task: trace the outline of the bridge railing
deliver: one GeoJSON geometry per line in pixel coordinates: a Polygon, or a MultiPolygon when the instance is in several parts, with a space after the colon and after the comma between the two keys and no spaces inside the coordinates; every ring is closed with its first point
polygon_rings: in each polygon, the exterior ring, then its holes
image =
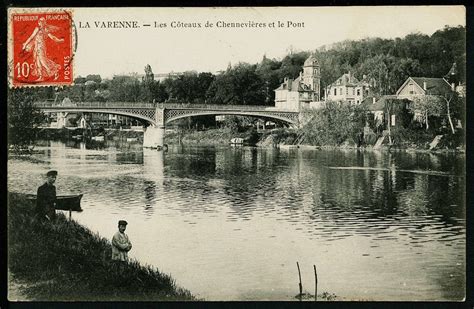
{"type": "Polygon", "coordinates": [[[240,105],[218,104],[203,104],[181,103],[158,103],[158,107],[162,108],[175,109],[196,109],[213,110],[246,111],[261,111],[276,110],[274,106],[251,105],[240,105]]]}
{"type": "Polygon", "coordinates": [[[251,105],[239,105],[217,104],[203,104],[181,103],[155,103],[133,102],[73,102],[64,104],[51,102],[36,102],[35,105],[40,108],[156,108],[154,107],[172,109],[189,109],[212,110],[252,112],[259,111],[271,111],[296,112],[293,110],[288,110],[278,109],[273,106],[251,105]]]}
{"type": "Polygon", "coordinates": [[[131,108],[129,107],[138,108],[155,108],[156,104],[152,103],[136,102],[73,102],[64,104],[60,103],[48,102],[34,102],[35,106],[42,108],[73,108],[77,107],[82,108],[131,108]]]}

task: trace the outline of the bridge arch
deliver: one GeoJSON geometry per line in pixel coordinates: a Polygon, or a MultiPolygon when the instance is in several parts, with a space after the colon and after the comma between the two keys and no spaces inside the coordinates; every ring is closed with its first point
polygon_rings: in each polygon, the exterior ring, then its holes
{"type": "Polygon", "coordinates": [[[129,110],[109,109],[94,109],[80,108],[68,107],[63,109],[59,108],[50,109],[46,108],[42,109],[45,113],[61,113],[59,112],[68,113],[89,113],[108,114],[124,116],[140,120],[144,122],[149,125],[156,126],[157,124],[155,118],[155,111],[147,109],[147,110],[143,109],[141,113],[133,112],[129,110]]]}
{"type": "Polygon", "coordinates": [[[280,115],[277,113],[274,114],[254,112],[232,111],[201,111],[197,112],[193,111],[187,111],[181,112],[174,110],[165,110],[165,125],[171,122],[176,120],[190,117],[207,116],[227,115],[242,116],[249,116],[264,119],[275,120],[279,122],[283,122],[291,127],[296,127],[298,124],[298,119],[297,115],[285,115],[287,114],[280,115]]]}

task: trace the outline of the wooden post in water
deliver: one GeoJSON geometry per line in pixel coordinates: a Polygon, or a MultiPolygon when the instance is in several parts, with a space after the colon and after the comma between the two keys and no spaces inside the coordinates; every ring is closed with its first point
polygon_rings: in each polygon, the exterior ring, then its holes
{"type": "Polygon", "coordinates": [[[69,207],[69,221],[71,221],[72,214],[72,210],[70,205],[69,207]]]}
{"type": "Polygon", "coordinates": [[[317,266],[313,265],[315,278],[315,301],[317,301],[317,296],[318,284],[318,280],[316,267],[317,266]]]}
{"type": "Polygon", "coordinates": [[[299,264],[297,261],[297,265],[299,277],[299,297],[301,301],[302,295],[302,287],[301,274],[299,264]]]}

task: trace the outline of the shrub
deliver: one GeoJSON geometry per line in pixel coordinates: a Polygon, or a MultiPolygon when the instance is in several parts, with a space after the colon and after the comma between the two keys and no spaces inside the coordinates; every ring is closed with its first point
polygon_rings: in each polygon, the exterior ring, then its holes
{"type": "Polygon", "coordinates": [[[359,145],[360,135],[363,131],[366,119],[366,110],[360,106],[356,106],[344,103],[332,102],[327,102],[325,107],[315,110],[307,110],[311,119],[301,130],[305,133],[306,141],[313,145],[322,146],[328,145],[335,146],[341,145],[347,140],[351,140],[359,145]]]}

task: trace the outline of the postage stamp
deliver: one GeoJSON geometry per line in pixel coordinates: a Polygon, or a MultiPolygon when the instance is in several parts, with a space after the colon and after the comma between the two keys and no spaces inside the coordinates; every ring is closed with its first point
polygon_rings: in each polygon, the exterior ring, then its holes
{"type": "Polygon", "coordinates": [[[33,10],[29,11],[23,10],[19,11],[15,10],[9,10],[9,30],[8,36],[9,58],[8,66],[9,72],[9,87],[42,86],[71,85],[73,82],[73,52],[74,41],[73,30],[72,11],[33,10]]]}

